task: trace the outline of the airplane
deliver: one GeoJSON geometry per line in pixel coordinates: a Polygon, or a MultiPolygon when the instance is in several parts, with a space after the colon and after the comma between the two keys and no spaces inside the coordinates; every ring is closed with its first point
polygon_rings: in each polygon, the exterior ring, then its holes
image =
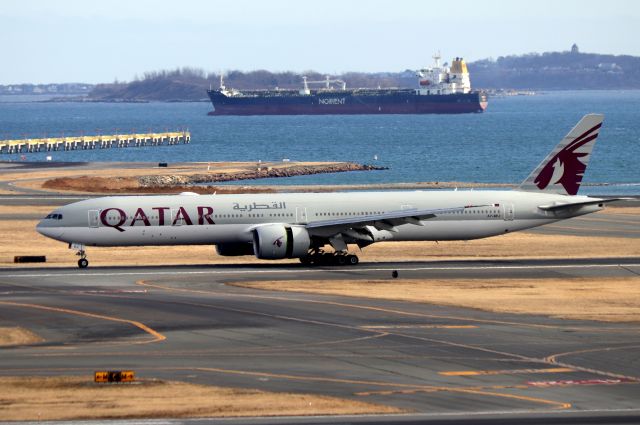
{"type": "Polygon", "coordinates": [[[39,222],[36,228],[42,235],[68,243],[70,248],[77,251],[79,268],[88,267],[86,246],[205,245],[215,245],[218,254],[224,256],[254,255],[259,259],[269,260],[295,258],[308,265],[357,265],[359,258],[348,250],[348,244],[356,245],[361,249],[373,243],[385,241],[440,241],[477,239],[519,231],[602,210],[605,204],[623,198],[603,199],[577,195],[585,171],[604,118],[601,114],[587,114],[576,125],[519,186],[513,190],[493,190],[467,191],[445,190],[314,193],[203,195],[187,192],[177,195],[153,196],[112,196],[83,200],[56,209],[39,222]],[[324,250],[329,244],[334,250],[324,250]]]}

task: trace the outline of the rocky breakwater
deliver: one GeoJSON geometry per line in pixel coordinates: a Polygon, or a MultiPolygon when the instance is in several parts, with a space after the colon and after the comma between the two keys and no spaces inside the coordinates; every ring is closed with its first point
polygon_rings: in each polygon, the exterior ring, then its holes
{"type": "Polygon", "coordinates": [[[287,177],[316,174],[358,171],[385,170],[388,167],[380,167],[371,165],[351,163],[330,163],[332,164],[308,165],[264,166],[249,170],[241,170],[233,173],[215,172],[201,173],[184,175],[180,174],[174,175],[153,175],[141,176],[137,178],[139,187],[148,188],[183,186],[213,183],[243,180],[249,180],[265,178],[287,177]]]}
{"type": "MultiPolygon", "coordinates": [[[[154,166],[152,173],[142,168],[115,168],[103,171],[98,175],[80,175],[71,171],[70,175],[46,180],[41,184],[40,189],[98,193],[171,193],[185,191],[204,193],[238,193],[246,190],[239,186],[219,187],[213,185],[218,182],[277,177],[287,177],[312,174],[357,171],[382,170],[387,168],[346,162],[336,163],[302,163],[281,162],[256,164],[238,163],[209,164],[205,173],[202,163],[177,164],[174,168],[159,168],[154,166]]],[[[261,188],[260,192],[273,191],[268,188],[261,188]]]]}

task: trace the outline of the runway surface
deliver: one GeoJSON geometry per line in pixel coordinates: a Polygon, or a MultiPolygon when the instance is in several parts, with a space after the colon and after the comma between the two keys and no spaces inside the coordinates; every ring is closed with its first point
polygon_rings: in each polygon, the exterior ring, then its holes
{"type": "MultiPolygon", "coordinates": [[[[38,346],[1,349],[0,375],[89,374],[98,369],[133,369],[140,376],[216,385],[257,388],[265,390],[324,394],[396,406],[413,413],[392,421],[443,420],[452,415],[469,415],[482,423],[499,423],[505,415],[538,415],[547,422],[575,411],[589,411],[588,418],[600,417],[602,424],[638,418],[640,394],[640,325],[603,323],[521,315],[500,314],[460,308],[382,300],[263,291],[232,286],[235,281],[269,279],[355,279],[390,278],[393,269],[404,278],[481,277],[485,278],[536,277],[632,276],[640,274],[640,258],[589,261],[561,259],[550,261],[475,261],[365,265],[353,269],[287,267],[270,265],[179,267],[7,270],[0,271],[0,318],[5,326],[25,326],[47,340],[38,346]]],[[[361,420],[390,422],[391,418],[368,417],[361,420]]],[[[357,422],[353,417],[320,421],[357,422]]]]}

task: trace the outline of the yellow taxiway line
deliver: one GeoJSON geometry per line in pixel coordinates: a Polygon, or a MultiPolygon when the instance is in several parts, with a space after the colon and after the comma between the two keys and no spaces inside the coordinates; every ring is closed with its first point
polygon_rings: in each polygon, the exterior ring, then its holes
{"type": "Polygon", "coordinates": [[[150,343],[164,341],[167,337],[160,333],[140,322],[136,321],[98,314],[63,308],[32,304],[4,301],[0,301],[0,304],[26,308],[38,309],[42,310],[87,317],[116,322],[129,324],[134,326],[149,334],[154,337],[152,340],[144,341],[137,343],[150,343]]]}
{"type": "Polygon", "coordinates": [[[468,376],[491,375],[521,374],[523,374],[557,373],[575,372],[575,369],[563,367],[557,368],[526,369],[504,370],[477,370],[455,371],[448,371],[438,372],[438,374],[445,376],[468,376]]]}
{"type": "MultiPolygon", "coordinates": [[[[422,392],[440,392],[465,393],[485,396],[505,398],[553,406],[554,409],[568,409],[573,406],[569,403],[528,396],[495,392],[499,387],[494,388],[490,391],[476,387],[456,387],[416,385],[374,381],[362,380],[358,380],[312,376],[307,376],[250,371],[202,367],[187,369],[205,372],[253,376],[275,379],[293,380],[307,382],[325,382],[360,385],[367,385],[384,387],[399,388],[405,391],[422,392]]],[[[355,394],[365,396],[375,393],[361,392],[355,394]]]]}

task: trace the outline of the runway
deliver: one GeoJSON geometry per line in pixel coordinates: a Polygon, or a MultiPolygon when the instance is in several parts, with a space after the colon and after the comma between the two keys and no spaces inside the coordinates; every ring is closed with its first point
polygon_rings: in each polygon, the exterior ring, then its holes
{"type": "MultiPolygon", "coordinates": [[[[98,369],[134,369],[139,376],[217,385],[330,395],[396,406],[407,410],[412,415],[387,418],[378,417],[317,419],[321,422],[400,422],[472,418],[478,423],[497,423],[514,415],[545,419],[543,423],[577,414],[577,418],[600,418],[602,424],[638,420],[640,325],[567,320],[527,315],[498,314],[476,310],[405,302],[265,291],[232,286],[234,282],[267,279],[390,279],[394,269],[404,278],[462,278],[631,276],[640,274],[640,258],[599,260],[477,261],[372,264],[350,269],[271,265],[119,268],[0,270],[0,313],[4,324],[27,327],[47,340],[38,346],[1,349],[1,375],[89,374],[98,369]]],[[[265,423],[297,423],[294,419],[270,419],[265,423]]]]}

